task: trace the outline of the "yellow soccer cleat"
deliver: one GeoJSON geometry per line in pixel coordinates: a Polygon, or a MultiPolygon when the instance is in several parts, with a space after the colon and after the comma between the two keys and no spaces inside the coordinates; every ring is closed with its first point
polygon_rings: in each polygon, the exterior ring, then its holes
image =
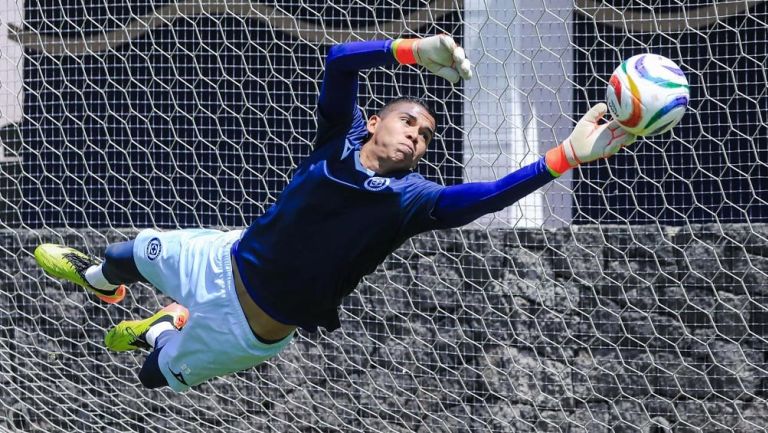
{"type": "Polygon", "coordinates": [[[156,313],[147,319],[130,321],[123,321],[108,331],[105,337],[105,344],[108,349],[119,352],[141,349],[152,349],[146,340],[146,335],[149,329],[154,325],[164,322],[169,322],[177,329],[181,329],[186,323],[189,317],[188,309],[177,303],[172,303],[156,313]]]}
{"type": "Polygon", "coordinates": [[[51,276],[69,281],[87,289],[93,293],[100,299],[105,302],[113,304],[123,300],[127,290],[123,284],[114,289],[108,290],[103,290],[95,288],[88,283],[85,278],[85,272],[89,267],[100,265],[99,261],[73,248],[52,244],[41,244],[34,250],[34,257],[39,265],[45,272],[51,276]]]}

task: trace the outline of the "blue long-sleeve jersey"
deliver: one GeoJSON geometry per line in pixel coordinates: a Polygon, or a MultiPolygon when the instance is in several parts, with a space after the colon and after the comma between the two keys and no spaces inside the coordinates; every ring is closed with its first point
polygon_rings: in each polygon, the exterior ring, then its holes
{"type": "Polygon", "coordinates": [[[361,69],[396,64],[389,41],[350,42],[334,46],[327,57],[325,73],[317,108],[318,126],[313,153],[297,167],[293,177],[274,205],[248,227],[233,248],[233,254],[247,291],[261,308],[277,321],[313,331],[319,326],[331,330],[339,327],[338,308],[343,298],[353,291],[363,276],[374,271],[379,264],[408,238],[422,232],[466,224],[484,214],[502,209],[553,179],[542,159],[495,182],[467,184],[445,187],[424,179],[421,175],[408,171],[378,175],[362,166],[358,155],[368,134],[362,114],[357,105],[358,73],[361,69]]]}

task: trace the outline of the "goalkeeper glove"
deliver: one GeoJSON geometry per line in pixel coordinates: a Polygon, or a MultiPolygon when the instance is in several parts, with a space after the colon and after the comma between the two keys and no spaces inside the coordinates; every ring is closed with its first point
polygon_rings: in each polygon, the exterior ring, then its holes
{"type": "Polygon", "coordinates": [[[563,143],[547,152],[545,158],[548,169],[553,176],[558,177],[569,169],[584,163],[610,157],[616,153],[622,148],[631,144],[636,140],[636,136],[623,129],[616,120],[603,124],[599,123],[607,111],[607,106],[602,102],[592,107],[579,121],[570,135],[563,143]]]}
{"type": "Polygon", "coordinates": [[[456,84],[460,79],[470,79],[472,75],[470,61],[466,58],[464,50],[456,44],[452,37],[445,35],[438,35],[420,39],[396,39],[392,45],[392,51],[397,61],[403,64],[418,64],[424,66],[433,73],[456,84]]]}

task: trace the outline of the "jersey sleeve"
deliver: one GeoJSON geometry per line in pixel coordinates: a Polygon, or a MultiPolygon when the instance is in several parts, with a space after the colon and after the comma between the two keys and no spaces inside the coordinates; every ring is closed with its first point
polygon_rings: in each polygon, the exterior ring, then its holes
{"type": "Polygon", "coordinates": [[[331,48],[327,57],[317,108],[318,129],[315,141],[315,148],[321,146],[331,137],[345,133],[356,123],[358,115],[362,120],[362,115],[357,105],[357,101],[359,81],[359,71],[370,68],[396,64],[397,61],[392,51],[392,40],[378,40],[376,41],[352,42],[336,45],[331,48]]]}
{"type": "Polygon", "coordinates": [[[469,183],[447,187],[441,192],[431,213],[434,222],[432,229],[441,228],[457,227],[468,223],[486,214],[498,211],[512,204],[555,179],[548,170],[544,157],[537,161],[522,168],[494,182],[485,182],[469,183]]]}
{"type": "Polygon", "coordinates": [[[366,126],[366,122],[361,109],[359,107],[355,107],[352,112],[351,119],[347,122],[333,122],[326,119],[322,114],[318,112],[317,120],[318,124],[317,132],[315,140],[315,148],[318,148],[331,140],[332,138],[344,135],[352,139],[358,139],[362,140],[368,134],[366,126]]]}
{"type": "Polygon", "coordinates": [[[434,207],[441,193],[446,187],[425,179],[424,177],[417,173],[412,173],[408,175],[409,187],[404,189],[401,201],[404,215],[403,222],[402,237],[406,238],[414,235],[420,233],[434,229],[437,222],[431,214],[434,207]]]}

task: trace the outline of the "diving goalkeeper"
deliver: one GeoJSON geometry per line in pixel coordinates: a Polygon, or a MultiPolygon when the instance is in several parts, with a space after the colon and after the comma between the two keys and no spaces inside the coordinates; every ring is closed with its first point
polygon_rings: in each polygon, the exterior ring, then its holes
{"type": "Polygon", "coordinates": [[[388,102],[378,113],[365,119],[357,104],[359,70],[395,64],[418,64],[453,83],[471,78],[470,62],[451,37],[444,35],[420,38],[343,43],[329,49],[317,110],[318,127],[312,153],[300,164],[276,203],[244,230],[224,232],[204,229],[161,231],[143,229],[134,240],[108,245],[103,262],[61,245],[41,244],[35,251],[36,260],[48,274],[79,284],[107,303],[119,302],[125,295],[125,284],[146,281],[176,301],[145,320],[123,321],[107,332],[105,346],[113,351],[151,350],[138,375],[142,384],[150,389],[165,386],[181,392],[208,379],[253,367],[276,355],[290,343],[297,328],[311,332],[321,327],[332,331],[340,326],[338,310],[343,298],[352,292],[363,276],[370,273],[407,238],[422,232],[464,225],[483,215],[503,209],[579,164],[609,157],[636,139],[613,122],[601,122],[607,106],[598,104],[589,110],[566,140],[537,161],[493,182],[441,186],[412,171],[426,152],[436,130],[436,116],[423,100],[405,97],[388,102]]]}

